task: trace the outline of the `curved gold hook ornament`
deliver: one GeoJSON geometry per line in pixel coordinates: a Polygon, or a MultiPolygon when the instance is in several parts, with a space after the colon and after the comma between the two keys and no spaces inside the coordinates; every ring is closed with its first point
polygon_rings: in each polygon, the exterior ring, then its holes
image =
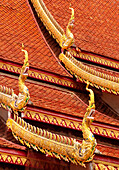
{"type": "Polygon", "coordinates": [[[81,144],[79,152],[79,156],[82,161],[83,162],[81,162],[83,166],[85,166],[84,163],[87,162],[91,161],[93,159],[94,155],[95,148],[97,144],[96,140],[93,134],[90,129],[90,126],[94,119],[94,117],[92,117],[92,115],[95,111],[95,107],[94,94],[93,90],[88,88],[89,86],[89,82],[87,82],[86,90],[90,92],[89,97],[90,97],[89,104],[87,108],[87,110],[84,116],[82,123],[83,140],[82,144],[81,144]]]}
{"type": "Polygon", "coordinates": [[[74,23],[74,9],[70,7],[68,8],[71,9],[72,12],[71,17],[69,20],[66,30],[66,36],[64,33],[61,39],[61,46],[63,51],[68,49],[74,42],[74,37],[71,31],[73,27],[74,23]]]}
{"type": "Polygon", "coordinates": [[[12,99],[13,97],[11,104],[10,102],[10,106],[13,110],[13,111],[17,113],[17,111],[22,111],[24,110],[24,106],[26,106],[26,104],[27,104],[30,97],[28,89],[25,85],[25,80],[27,79],[29,67],[28,56],[28,52],[22,48],[24,48],[24,46],[22,43],[22,47],[21,52],[22,50],[25,54],[25,57],[23,67],[22,65],[21,72],[19,78],[19,92],[18,96],[13,93],[12,95],[12,99]]]}
{"type": "Polygon", "coordinates": [[[69,161],[69,159],[72,163],[79,164],[85,167],[85,162],[89,162],[93,160],[95,148],[97,144],[94,136],[90,129],[90,126],[92,122],[93,118],[91,113],[93,113],[91,110],[95,108],[94,99],[94,94],[92,90],[88,88],[89,84],[87,81],[87,85],[86,89],[90,92],[90,97],[89,104],[83,119],[82,124],[83,139],[82,143],[79,143],[79,141],[75,139],[60,135],[49,132],[44,130],[37,127],[33,127],[32,125],[28,124],[22,119],[15,115],[14,116],[14,120],[12,119],[8,119],[7,124],[7,126],[11,129],[13,134],[16,139],[30,148],[31,147],[36,150],[40,150],[42,152],[51,156],[54,156],[59,159],[63,158],[65,161],[69,161]]]}

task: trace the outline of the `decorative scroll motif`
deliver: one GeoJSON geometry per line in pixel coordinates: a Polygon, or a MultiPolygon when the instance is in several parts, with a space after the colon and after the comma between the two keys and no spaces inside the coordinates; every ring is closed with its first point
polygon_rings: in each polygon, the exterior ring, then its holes
{"type": "Polygon", "coordinates": [[[63,51],[68,49],[74,42],[74,37],[71,31],[73,27],[74,19],[74,9],[69,7],[69,9],[73,10],[72,11],[72,14],[66,29],[66,34],[67,35],[63,34],[60,45],[61,46],[63,51]]]}
{"type": "Polygon", "coordinates": [[[37,13],[37,15],[38,15],[45,26],[46,28],[53,37],[54,38],[56,39],[59,44],[60,44],[61,38],[64,33],[63,29],[62,29],[50,13],[46,7],[42,0],[31,0],[31,2],[32,2],[35,9],[37,13]]]}
{"type": "Polygon", "coordinates": [[[90,93],[90,99],[88,108],[83,120],[82,127],[83,137],[84,139],[81,145],[78,141],[75,140],[75,139],[55,134],[52,133],[45,130],[40,129],[28,124],[22,119],[15,115],[14,116],[14,120],[12,119],[8,119],[7,124],[8,128],[10,128],[15,138],[21,142],[21,143],[26,145],[30,148],[31,147],[36,150],[40,150],[42,152],[60,159],[62,158],[66,161],[70,161],[76,164],[79,164],[85,167],[85,162],[90,162],[93,158],[93,154],[95,150],[96,145],[96,141],[94,137],[94,136],[90,130],[90,124],[92,123],[93,117],[92,119],[92,114],[94,111],[95,106],[94,101],[94,95],[92,90],[88,88],[89,83],[86,88],[90,93]]]}
{"type": "Polygon", "coordinates": [[[25,85],[25,80],[27,79],[29,67],[28,58],[28,54],[26,50],[22,49],[22,50],[25,54],[24,66],[23,64],[19,78],[19,92],[18,96],[16,95],[12,89],[8,89],[7,87],[1,86],[0,87],[0,102],[3,107],[6,108],[6,105],[10,111],[11,108],[14,112],[18,113],[16,112],[18,111],[22,111],[24,110],[24,106],[28,103],[29,98],[30,98],[28,89],[25,85]]]}

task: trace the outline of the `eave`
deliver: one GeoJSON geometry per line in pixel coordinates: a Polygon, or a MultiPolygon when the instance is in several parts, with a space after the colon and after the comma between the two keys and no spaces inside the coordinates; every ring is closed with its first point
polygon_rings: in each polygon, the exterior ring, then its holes
{"type": "MultiPolygon", "coordinates": [[[[14,115],[14,120],[12,119],[8,119],[7,123],[8,129],[9,127],[12,131],[13,136],[23,144],[30,148],[32,148],[37,151],[39,150],[42,152],[51,156],[54,156],[59,159],[63,158],[66,161],[71,160],[71,162],[75,163],[77,162],[78,164],[78,158],[76,159],[77,158],[72,159],[73,157],[71,156],[73,151],[74,145],[74,138],[60,135],[46,131],[46,130],[36,127],[33,126],[27,123],[22,119],[15,116],[14,115]],[[58,147],[60,144],[62,148],[58,149],[58,147]],[[64,157],[65,156],[67,157],[64,157]]],[[[106,146],[106,144],[102,144],[98,143],[97,148],[101,153],[100,154],[102,155],[109,156],[117,158],[119,157],[119,151],[118,147],[110,146],[106,146]],[[116,154],[113,154],[114,153],[116,154]]],[[[81,140],[77,139],[79,140],[77,141],[81,143],[81,140]]]]}
{"type": "MultiPolygon", "coordinates": [[[[80,70],[83,68],[79,65],[83,65],[82,62],[76,62],[78,63],[82,63],[77,65],[79,66],[76,69],[76,65],[72,62],[64,60],[63,57],[59,57],[60,59],[68,70],[69,71],[74,75],[81,81],[85,83],[88,81],[90,82],[90,85],[97,87],[95,88],[100,88],[103,90],[101,91],[106,91],[110,93],[118,94],[119,93],[118,80],[118,75],[115,79],[115,76],[110,76],[108,73],[106,74],[103,69],[100,68],[100,72],[96,71],[99,72],[96,74],[95,70],[91,69],[93,70],[91,72],[88,70],[91,70],[89,65],[85,70],[84,68],[84,72],[80,70]],[[79,70],[78,75],[74,70],[76,70],[77,70],[78,68],[79,70]],[[74,68],[74,69],[73,72],[72,69],[69,68],[74,68]],[[90,80],[94,79],[93,80],[93,81],[90,80]],[[114,80],[117,79],[116,81],[114,80]],[[88,73],[90,72],[90,74],[88,73]]],[[[42,0],[32,0],[33,5],[39,17],[40,17],[49,33],[53,35],[53,39],[54,37],[57,41],[57,37],[55,36],[54,35],[58,32],[59,24],[58,27],[55,27],[54,20],[56,24],[56,21],[52,16],[45,5],[42,0]],[[43,6],[41,5],[42,3],[43,5],[43,6]]],[[[87,56],[87,54],[81,51],[77,48],[75,49],[74,47],[74,50],[68,50],[73,57],[74,54],[75,58],[77,55],[80,59],[80,55],[83,60],[87,60],[93,63],[99,64],[104,66],[108,66],[108,67],[117,69],[118,71],[118,61],[116,61],[106,58],[104,59],[104,57],[96,55],[98,56],[94,57],[94,55],[91,55],[91,54],[87,56]],[[106,59],[106,62],[105,60],[106,59]]],[[[60,35],[58,39],[58,42],[61,47],[61,41],[62,35],[60,35]]],[[[33,6],[32,9],[33,11],[33,6]]],[[[94,67],[95,69],[95,66],[94,67]]]]}
{"type": "MultiPolygon", "coordinates": [[[[4,148],[0,148],[0,162],[13,164],[18,165],[24,166],[27,167],[31,167],[36,168],[36,164],[37,164],[37,168],[41,167],[41,160],[42,162],[46,161],[50,163],[50,161],[51,163],[53,158],[49,158],[49,159],[44,155],[40,153],[36,153],[35,151],[35,156],[33,152],[34,151],[23,151],[21,152],[17,150],[13,149],[4,148]]],[[[95,166],[96,169],[97,167],[97,170],[100,170],[101,167],[107,168],[108,166],[109,170],[111,170],[113,168],[114,170],[118,170],[119,167],[118,162],[119,160],[115,158],[113,158],[106,156],[99,155],[95,155],[93,162],[94,162],[95,166]]],[[[66,167],[69,163],[62,161],[62,165],[66,167]]],[[[60,162],[57,160],[54,161],[58,164],[60,162]]]]}
{"type": "MultiPolygon", "coordinates": [[[[57,85],[71,88],[75,89],[79,89],[79,83],[77,83],[74,79],[67,76],[63,76],[59,74],[57,74],[50,72],[39,69],[32,67],[30,67],[29,72],[29,78],[33,78],[35,80],[39,81],[43,81],[57,85]]],[[[10,73],[15,73],[16,75],[20,74],[21,64],[12,62],[11,61],[7,61],[2,59],[0,59],[0,70],[10,73]]]]}
{"type": "MultiPolygon", "coordinates": [[[[74,117],[75,116],[70,116],[63,114],[65,115],[55,112],[57,113],[49,111],[45,111],[41,109],[31,107],[27,107],[27,108],[23,114],[22,112],[22,118],[28,119],[30,120],[34,120],[40,122],[46,123],[67,128],[76,130],[81,131],[82,122],[82,118],[74,117]]],[[[94,121],[91,126],[91,130],[95,135],[102,136],[108,138],[119,140],[119,130],[117,125],[117,127],[111,126],[111,124],[110,123],[106,125],[106,124],[102,123],[102,119],[104,119],[103,117],[101,120],[98,116],[98,120],[100,120],[98,123],[94,121]]],[[[108,118],[106,117],[105,117],[106,120],[108,118]]],[[[112,120],[113,119],[109,120],[112,121],[112,120]]],[[[106,123],[106,121],[104,122],[106,123]]]]}

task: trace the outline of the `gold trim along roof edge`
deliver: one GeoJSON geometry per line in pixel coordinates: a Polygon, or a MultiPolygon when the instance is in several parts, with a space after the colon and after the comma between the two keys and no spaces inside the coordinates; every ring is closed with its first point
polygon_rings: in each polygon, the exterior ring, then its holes
{"type": "MultiPolygon", "coordinates": [[[[39,80],[43,80],[47,82],[51,82],[51,83],[60,85],[76,89],[79,89],[79,83],[78,83],[72,79],[67,77],[62,76],[53,74],[54,73],[47,73],[47,72],[34,69],[30,68],[29,71],[28,76],[32,78],[38,79],[39,80]]],[[[14,73],[20,74],[21,67],[19,66],[21,65],[15,64],[14,64],[11,62],[5,62],[1,60],[0,61],[0,69],[3,70],[14,73]]]]}
{"type": "MultiPolygon", "coordinates": [[[[76,120],[73,118],[67,117],[69,116],[65,117],[63,115],[63,117],[58,114],[54,115],[56,114],[50,113],[52,114],[48,113],[42,113],[44,112],[37,109],[36,111],[29,107],[28,106],[22,115],[23,118],[30,119],[37,121],[46,123],[55,125],[63,127],[73,129],[82,131],[81,130],[82,119],[80,118],[76,120]]],[[[102,123],[100,127],[100,125],[96,123],[92,123],[91,127],[90,127],[92,132],[97,135],[106,137],[119,140],[119,131],[117,127],[116,129],[111,126],[102,126],[102,123]]]]}
{"type": "MultiPolygon", "coordinates": [[[[39,128],[37,128],[27,123],[22,119],[19,117],[17,117],[15,122],[14,120],[9,118],[7,121],[7,125],[12,131],[13,136],[23,144],[30,148],[32,148],[37,151],[39,150],[40,151],[45,154],[56,157],[56,158],[61,159],[61,158],[67,161],[71,160],[70,161],[77,164],[78,162],[73,158],[70,159],[70,154],[71,156],[74,151],[74,139],[59,135],[55,134],[52,134],[52,133],[45,130],[43,130],[39,128]],[[68,155],[67,154],[67,150],[69,150],[68,155]],[[62,143],[59,143],[61,142],[62,140],[62,143]],[[60,142],[58,142],[59,140],[60,142]]],[[[80,162],[79,163],[80,165],[80,162]]]]}
{"type": "Polygon", "coordinates": [[[103,161],[101,160],[96,160],[94,159],[93,161],[95,165],[95,170],[119,170],[119,164],[114,163],[110,162],[103,161]]]}
{"type": "Polygon", "coordinates": [[[89,52],[85,52],[81,51],[77,48],[75,49],[71,49],[69,50],[70,54],[78,59],[79,58],[84,60],[91,61],[93,63],[94,63],[105,66],[112,68],[114,68],[118,70],[119,70],[119,61],[114,60],[110,58],[104,57],[97,54],[93,54],[89,52]]]}
{"type": "MultiPolygon", "coordinates": [[[[29,0],[32,2],[35,9],[37,13],[37,15],[38,15],[45,26],[46,28],[53,37],[54,38],[56,39],[60,46],[61,46],[62,39],[64,34],[64,30],[61,27],[53,17],[45,5],[43,1],[44,0],[29,0]]],[[[69,52],[73,55],[78,58],[84,59],[92,62],[106,66],[117,69],[119,69],[119,62],[117,61],[113,61],[110,57],[110,59],[103,57],[98,57],[98,56],[86,53],[79,50],[77,50],[79,48],[76,48],[76,50],[72,50],[69,52]]]]}
{"type": "Polygon", "coordinates": [[[117,82],[113,82],[115,81],[115,77],[111,76],[108,75],[92,69],[87,66],[86,66],[81,62],[77,60],[68,52],[67,51],[65,56],[63,53],[60,53],[59,58],[64,64],[67,70],[69,70],[72,75],[75,75],[76,78],[85,83],[88,81],[89,81],[90,85],[93,86],[94,86],[99,89],[99,88],[103,90],[103,91],[107,91],[111,93],[111,92],[115,94],[119,94],[119,78],[117,78],[117,82]]]}
{"type": "Polygon", "coordinates": [[[27,160],[27,157],[23,156],[22,157],[19,152],[19,155],[2,152],[0,150],[0,162],[8,163],[13,164],[20,165],[24,166],[27,160]]]}
{"type": "Polygon", "coordinates": [[[32,3],[37,13],[37,15],[38,15],[45,26],[46,28],[53,37],[53,39],[54,37],[59,44],[60,44],[61,38],[64,32],[64,31],[56,21],[46,7],[43,1],[41,0],[30,0],[32,3]]]}
{"type": "Polygon", "coordinates": [[[37,127],[33,126],[28,123],[27,123],[21,118],[14,114],[14,119],[8,118],[7,123],[6,123],[9,129],[10,128],[14,137],[18,140],[24,145],[24,144],[30,148],[32,148],[37,151],[40,151],[51,156],[54,156],[59,159],[63,159],[66,161],[81,165],[85,167],[85,162],[89,162],[93,160],[95,148],[97,145],[96,139],[90,129],[91,124],[94,119],[94,117],[92,117],[92,113],[94,113],[95,105],[94,94],[93,90],[88,88],[89,84],[87,81],[87,83],[86,90],[90,93],[89,95],[90,97],[89,104],[86,111],[82,121],[82,127],[83,139],[82,143],[81,143],[75,139],[57,134],[52,133],[37,127]]]}
{"type": "MultiPolygon", "coordinates": [[[[27,167],[31,166],[29,167],[36,167],[36,163],[37,164],[37,168],[39,168],[42,160],[38,158],[27,157],[27,154],[24,158],[24,156],[17,155],[15,154],[11,154],[0,151],[0,162],[8,163],[12,164],[25,166],[27,167]]],[[[103,170],[100,168],[102,168],[106,170],[108,169],[109,170],[119,170],[119,164],[114,163],[106,161],[102,161],[101,159],[101,161],[97,159],[95,161],[95,156],[93,161],[94,165],[94,166],[96,170],[103,170]]]]}

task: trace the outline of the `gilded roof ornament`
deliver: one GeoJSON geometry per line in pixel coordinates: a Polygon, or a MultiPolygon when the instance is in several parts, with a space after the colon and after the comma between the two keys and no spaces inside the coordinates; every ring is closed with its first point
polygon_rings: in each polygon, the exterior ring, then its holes
{"type": "Polygon", "coordinates": [[[86,89],[89,91],[90,95],[89,105],[83,119],[82,124],[83,139],[82,143],[75,139],[60,135],[52,133],[37,127],[35,127],[27,123],[22,119],[16,115],[14,115],[14,120],[10,118],[7,121],[7,126],[12,130],[13,136],[23,144],[30,148],[32,148],[37,151],[40,151],[51,156],[54,156],[59,159],[63,159],[66,161],[71,161],[72,163],[79,164],[85,167],[85,162],[90,162],[93,158],[96,145],[97,144],[95,138],[90,129],[90,126],[93,120],[92,114],[94,113],[95,105],[94,98],[94,94],[92,90],[88,88],[89,84],[87,81],[87,85],[86,89]]]}
{"type": "Polygon", "coordinates": [[[29,67],[28,56],[28,52],[25,50],[23,45],[22,44],[22,48],[21,50],[25,53],[25,57],[23,67],[22,65],[21,72],[19,78],[18,85],[19,83],[19,93],[17,96],[12,89],[8,89],[7,87],[1,86],[0,91],[0,102],[5,109],[7,108],[12,111],[17,113],[19,111],[23,111],[24,109],[24,108],[28,102],[28,101],[30,97],[28,89],[25,85],[25,80],[27,79],[29,67]]]}
{"type": "Polygon", "coordinates": [[[66,36],[64,33],[62,36],[60,46],[61,46],[63,50],[67,50],[74,42],[74,37],[72,32],[71,32],[74,25],[74,9],[70,7],[68,8],[71,9],[72,13],[71,14],[71,18],[69,20],[68,24],[66,28],[66,36]]]}

